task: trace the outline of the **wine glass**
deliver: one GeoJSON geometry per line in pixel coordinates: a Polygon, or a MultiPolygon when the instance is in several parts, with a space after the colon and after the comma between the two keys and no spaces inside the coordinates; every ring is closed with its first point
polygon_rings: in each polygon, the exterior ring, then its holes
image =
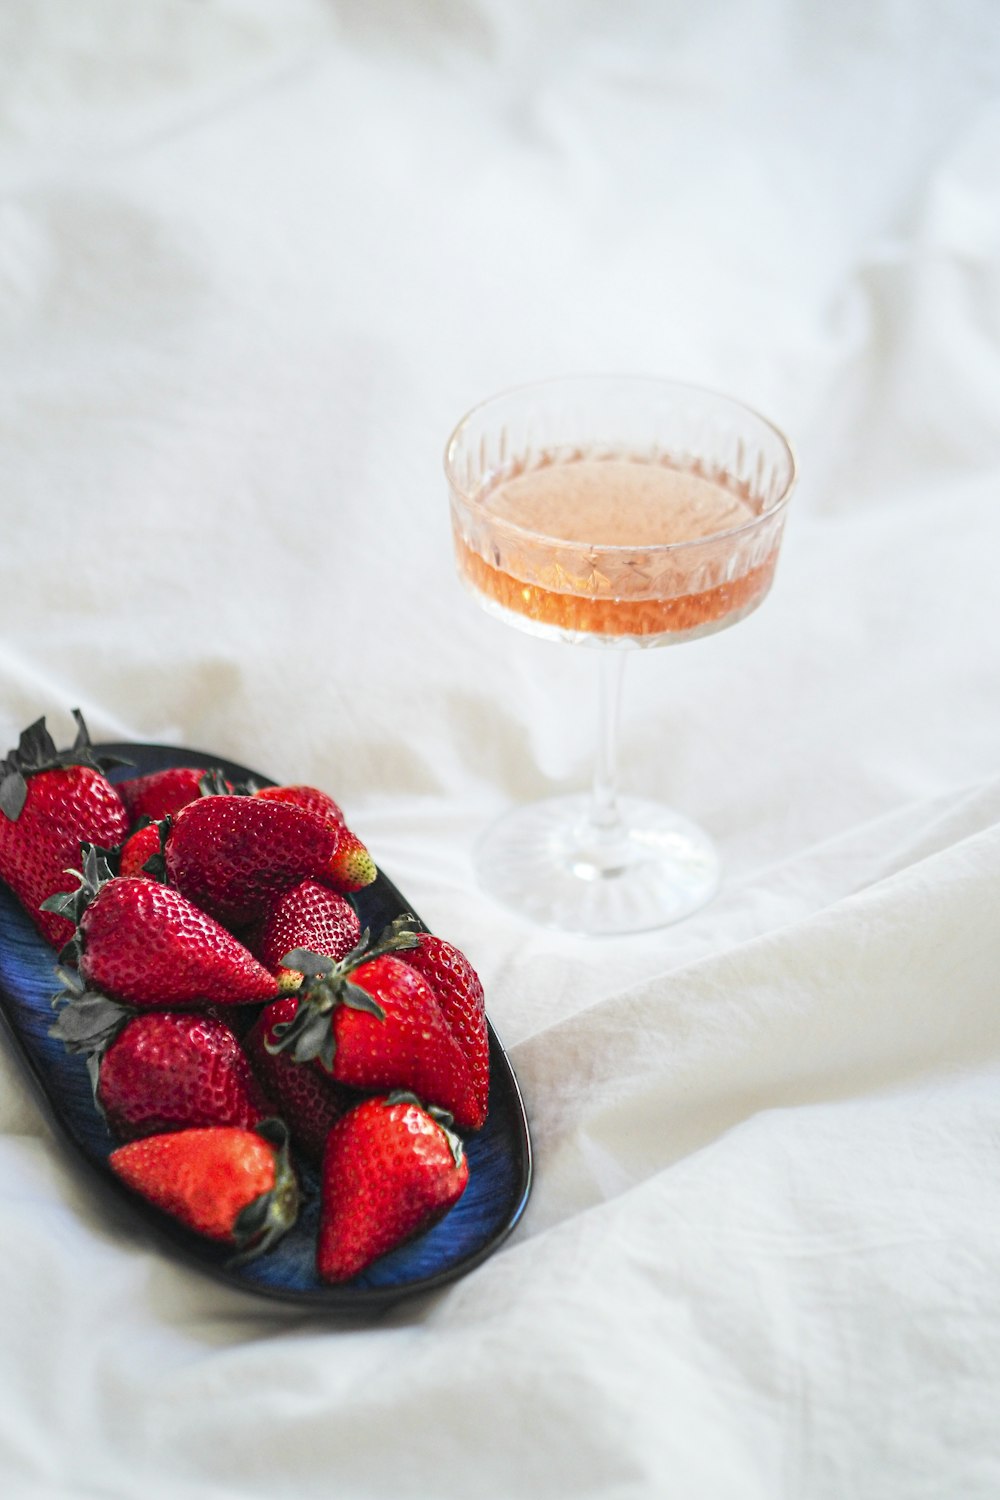
{"type": "Polygon", "coordinates": [[[719,859],[709,836],[679,813],[653,802],[619,795],[617,785],[619,707],[626,650],[680,643],[716,632],[746,617],[769,593],[796,471],[790,443],[770,421],[736,400],[702,388],[644,376],[580,376],[537,382],[496,395],[464,415],[447,442],[445,464],[458,573],[481,606],[502,621],[542,638],[596,649],[599,674],[597,754],[591,793],[552,798],[508,811],[482,838],[474,856],[480,884],[500,901],[543,924],[586,934],[616,934],[657,928],[695,911],[712,897],[719,883],[719,859]]]}

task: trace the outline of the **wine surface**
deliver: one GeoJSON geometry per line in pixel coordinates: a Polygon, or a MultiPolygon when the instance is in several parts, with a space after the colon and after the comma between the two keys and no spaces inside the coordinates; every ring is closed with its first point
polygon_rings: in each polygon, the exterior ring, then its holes
{"type": "Polygon", "coordinates": [[[605,547],[644,547],[689,541],[733,529],[755,518],[751,505],[718,482],[660,464],[627,459],[583,460],[555,463],[521,473],[492,486],[482,497],[483,508],[491,515],[552,539],[605,547]]]}
{"type": "Polygon", "coordinates": [[[473,540],[456,522],[455,537],[459,568],[486,603],[525,620],[543,633],[639,638],[646,643],[715,630],[753,608],[767,592],[775,567],[779,535],[763,550],[747,547],[741,532],[760,512],[737,487],[660,463],[635,458],[583,458],[547,463],[488,482],[477,498],[477,537],[473,540]]]}

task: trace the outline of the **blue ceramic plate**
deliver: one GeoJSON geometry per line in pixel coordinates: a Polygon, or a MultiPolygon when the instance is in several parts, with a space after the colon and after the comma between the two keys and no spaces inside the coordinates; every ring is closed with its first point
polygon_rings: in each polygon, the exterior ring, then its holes
{"type": "MultiPolygon", "coordinates": [[[[116,1144],[95,1105],[85,1062],[47,1034],[54,1018],[51,1000],[60,987],[54,971],[55,955],[7,889],[0,882],[0,1011],[14,1048],[29,1073],[48,1116],[97,1191],[112,1194],[168,1254],[235,1288],[287,1303],[336,1311],[387,1305],[407,1295],[429,1291],[468,1272],[495,1251],[520,1219],[531,1187],[531,1147],[526,1118],[516,1078],[500,1042],[490,1026],[491,1081],[488,1120],[481,1131],[464,1136],[470,1171],[467,1190],[447,1215],[429,1231],[387,1255],[349,1283],[331,1287],[318,1280],[313,1263],[319,1204],[317,1173],[304,1162],[296,1162],[303,1198],[298,1223],[271,1251],[246,1264],[233,1268],[228,1250],[191,1233],[124,1187],[107,1166],[107,1156],[116,1144]]],[[[129,757],[134,765],[110,772],[115,782],[174,765],[219,766],[232,780],[268,779],[246,768],[204,752],[154,745],[108,744],[96,749],[129,757]]],[[[375,934],[410,906],[381,871],[374,883],[354,898],[362,925],[375,934]]]]}

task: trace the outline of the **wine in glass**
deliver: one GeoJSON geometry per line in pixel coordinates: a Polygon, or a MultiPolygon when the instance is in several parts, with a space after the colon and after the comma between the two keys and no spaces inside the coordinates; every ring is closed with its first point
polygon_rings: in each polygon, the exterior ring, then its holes
{"type": "Polygon", "coordinates": [[[626,649],[682,643],[720,630],[746,617],[769,593],[796,471],[789,442],[771,422],[736,400],[704,389],[649,377],[580,376],[542,382],[505,392],[476,407],[458,422],[444,455],[458,572],[480,604],[497,618],[545,639],[596,648],[600,679],[598,744],[592,791],[529,804],[504,815],[481,840],[475,859],[480,882],[497,898],[541,923],[576,932],[610,934],[656,928],[693,912],[716,893],[719,859],[707,834],[671,808],[617,793],[617,746],[621,686],[626,649]]]}

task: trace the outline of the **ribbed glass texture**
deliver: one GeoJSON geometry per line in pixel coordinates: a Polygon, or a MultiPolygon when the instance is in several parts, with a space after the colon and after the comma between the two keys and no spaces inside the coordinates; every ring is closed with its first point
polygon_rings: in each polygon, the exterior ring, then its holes
{"type": "Polygon", "coordinates": [[[771,585],[796,466],[788,441],[773,424],[743,404],[715,392],[644,376],[581,376],[541,382],[507,391],[475,408],[461,420],[447,443],[445,460],[459,573],[485,607],[533,633],[590,644],[660,645],[709,633],[741,619],[760,603],[771,585]],[[635,543],[626,535],[612,545],[584,534],[552,536],[492,512],[490,502],[505,479],[580,460],[633,460],[716,484],[741,502],[739,523],[710,535],[686,540],[635,543]]]}

